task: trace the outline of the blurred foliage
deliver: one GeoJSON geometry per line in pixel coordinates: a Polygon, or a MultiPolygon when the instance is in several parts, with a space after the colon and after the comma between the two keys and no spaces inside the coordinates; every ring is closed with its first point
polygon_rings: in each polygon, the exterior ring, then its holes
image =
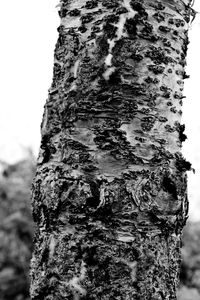
{"type": "Polygon", "coordinates": [[[183,236],[182,257],[182,263],[180,277],[181,282],[180,287],[178,294],[178,300],[200,300],[200,222],[196,222],[194,223],[188,222],[184,230],[183,236]]]}
{"type": "MultiPolygon", "coordinates": [[[[30,190],[31,184],[35,171],[35,160],[30,154],[28,158],[13,165],[10,165],[0,162],[0,248],[0,300],[29,300],[29,266],[32,250],[32,245],[34,226],[31,215],[30,200],[30,190]]],[[[181,281],[180,288],[178,292],[178,300],[200,300],[200,222],[198,223],[188,223],[184,231],[182,253],[183,259],[180,277],[181,281]]]]}
{"type": "Polygon", "coordinates": [[[29,266],[32,250],[32,244],[34,228],[31,215],[30,202],[30,189],[33,176],[35,169],[35,163],[34,158],[30,157],[14,165],[1,164],[0,185],[0,300],[29,300],[29,266]]]}

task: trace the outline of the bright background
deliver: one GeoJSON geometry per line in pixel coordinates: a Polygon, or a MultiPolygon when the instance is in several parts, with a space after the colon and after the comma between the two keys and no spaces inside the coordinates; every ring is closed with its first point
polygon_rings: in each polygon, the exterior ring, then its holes
{"type": "MultiPolygon", "coordinates": [[[[24,157],[27,147],[31,147],[36,155],[40,144],[40,124],[42,119],[43,109],[52,80],[53,68],[53,54],[58,34],[56,29],[60,25],[56,7],[58,0],[13,0],[5,1],[2,0],[0,4],[0,34],[1,38],[0,53],[0,93],[1,97],[0,104],[0,160],[4,160],[13,163],[24,157]]],[[[193,220],[200,220],[200,140],[199,136],[200,130],[200,115],[199,94],[200,78],[199,74],[200,66],[200,43],[199,39],[200,31],[200,14],[197,14],[196,20],[192,23],[190,31],[190,42],[188,54],[188,61],[187,72],[191,78],[185,81],[185,94],[188,98],[184,100],[183,121],[186,125],[186,132],[188,139],[184,144],[184,154],[196,170],[196,175],[189,171],[188,178],[189,183],[188,185],[190,205],[190,218],[193,220]]],[[[194,7],[200,13],[200,1],[196,0],[194,7]]]]}

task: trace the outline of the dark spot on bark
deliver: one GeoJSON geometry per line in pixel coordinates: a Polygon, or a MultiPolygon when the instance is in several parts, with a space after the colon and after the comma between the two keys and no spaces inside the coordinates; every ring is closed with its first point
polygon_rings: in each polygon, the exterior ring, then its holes
{"type": "Polygon", "coordinates": [[[143,108],[145,107],[141,108],[140,113],[147,115],[150,113],[150,109],[148,108],[143,108]]]}
{"type": "Polygon", "coordinates": [[[131,19],[127,19],[125,25],[125,27],[129,35],[131,35],[135,36],[137,33],[137,23],[135,19],[133,18],[129,18],[131,19]]]}
{"type": "Polygon", "coordinates": [[[165,55],[165,51],[160,47],[156,47],[152,45],[153,46],[149,46],[149,49],[150,50],[146,51],[146,57],[152,58],[151,59],[155,64],[159,64],[163,63],[168,64],[170,62],[172,62],[172,58],[168,56],[165,55]]]}
{"type": "Polygon", "coordinates": [[[133,10],[137,11],[138,13],[143,14],[145,11],[145,9],[143,5],[142,6],[143,1],[141,0],[131,0],[130,2],[130,6],[131,6],[133,10]]]}
{"type": "Polygon", "coordinates": [[[92,196],[93,197],[88,197],[86,200],[86,205],[93,208],[97,208],[100,202],[100,191],[99,186],[96,182],[92,181],[90,181],[89,184],[90,184],[90,188],[92,196]]]}
{"type": "Polygon", "coordinates": [[[69,11],[65,8],[62,8],[58,13],[60,17],[61,18],[65,18],[68,12],[69,11]]]}
{"type": "Polygon", "coordinates": [[[171,33],[173,33],[173,35],[178,36],[178,32],[179,31],[175,30],[171,33]]]}
{"type": "Polygon", "coordinates": [[[41,146],[40,146],[44,151],[43,155],[43,159],[42,163],[45,163],[49,161],[52,153],[53,155],[56,151],[55,147],[51,145],[50,140],[50,136],[51,135],[47,134],[43,136],[41,142],[41,146]]]}
{"type": "Polygon", "coordinates": [[[92,164],[86,164],[82,167],[82,171],[83,169],[84,171],[89,173],[94,171],[99,169],[97,168],[99,167],[97,167],[92,164]]]}
{"type": "Polygon", "coordinates": [[[151,117],[145,117],[143,118],[142,118],[141,122],[141,126],[144,132],[145,131],[150,131],[153,127],[155,122],[155,118],[151,117]]]}
{"type": "Polygon", "coordinates": [[[166,33],[170,32],[171,30],[169,27],[161,25],[162,26],[158,26],[160,27],[158,28],[161,32],[166,33]]]}
{"type": "Polygon", "coordinates": [[[101,28],[98,26],[94,25],[92,28],[92,33],[96,33],[101,31],[101,28]]]}
{"type": "Polygon", "coordinates": [[[99,36],[101,37],[97,38],[97,44],[100,49],[99,48],[98,58],[101,59],[101,58],[106,56],[108,54],[109,46],[107,39],[105,35],[102,35],[104,36],[99,36]]]}
{"type": "Polygon", "coordinates": [[[46,148],[44,154],[43,155],[43,159],[42,163],[46,163],[47,162],[50,160],[51,154],[50,150],[46,148]]]}
{"type": "Polygon", "coordinates": [[[161,65],[148,65],[148,69],[154,73],[155,74],[162,74],[164,71],[165,67],[161,65]]]}
{"type": "Polygon", "coordinates": [[[177,195],[177,191],[175,183],[168,177],[164,177],[163,180],[162,184],[163,186],[164,191],[165,191],[172,195],[174,199],[178,200],[176,199],[178,199],[177,195]]]}
{"type": "Polygon", "coordinates": [[[53,68],[54,75],[55,77],[59,77],[59,76],[61,72],[61,65],[57,63],[54,63],[54,70],[53,68]]]}
{"type": "Polygon", "coordinates": [[[163,38],[162,40],[165,47],[166,46],[167,47],[171,47],[171,43],[167,38],[163,38]]]}
{"type": "Polygon", "coordinates": [[[165,127],[166,131],[170,133],[174,132],[176,129],[170,125],[168,123],[165,127]]]}
{"type": "Polygon", "coordinates": [[[118,69],[116,69],[110,76],[108,82],[108,84],[113,85],[118,85],[121,81],[120,73],[118,69]]]}
{"type": "Polygon", "coordinates": [[[99,246],[94,245],[96,246],[93,246],[89,247],[89,246],[85,249],[84,250],[85,254],[84,252],[84,260],[88,266],[97,265],[98,265],[97,247],[99,246]]]}
{"type": "Polygon", "coordinates": [[[104,18],[106,22],[113,23],[117,23],[119,20],[119,16],[118,16],[115,14],[111,14],[109,15],[104,18]]]}
{"type": "Polygon", "coordinates": [[[160,122],[167,122],[167,118],[166,117],[160,116],[159,119],[160,122]]]}
{"type": "Polygon", "coordinates": [[[82,24],[88,23],[92,21],[94,18],[92,13],[88,13],[88,14],[82,16],[81,18],[82,24]]]}
{"type": "Polygon", "coordinates": [[[183,71],[181,70],[176,70],[176,74],[178,75],[182,75],[183,73],[183,71]]]}
{"type": "Polygon", "coordinates": [[[174,94],[174,98],[177,99],[182,99],[186,97],[181,93],[175,92],[174,94]]]}
{"type": "Polygon", "coordinates": [[[156,3],[154,7],[158,10],[164,10],[165,8],[165,7],[162,3],[158,2],[160,3],[156,3]]]}
{"type": "Polygon", "coordinates": [[[167,87],[168,86],[162,85],[160,88],[161,92],[162,90],[163,92],[162,96],[165,98],[170,98],[171,91],[172,90],[167,87]]]}
{"type": "Polygon", "coordinates": [[[157,21],[159,23],[165,20],[165,19],[164,15],[160,12],[158,12],[153,15],[153,16],[157,21]]]}
{"type": "Polygon", "coordinates": [[[60,27],[59,25],[57,29],[58,33],[63,34],[64,32],[65,27],[62,25],[60,25],[60,27]]]}
{"type": "Polygon", "coordinates": [[[187,79],[190,78],[190,74],[189,76],[184,70],[182,75],[183,77],[183,79],[187,79]]]}
{"type": "Polygon", "coordinates": [[[136,140],[142,143],[143,143],[147,140],[145,138],[139,137],[136,136],[135,139],[136,140]]]}
{"type": "Polygon", "coordinates": [[[164,145],[168,142],[164,139],[156,139],[156,142],[161,143],[159,144],[164,145]]]}
{"type": "Polygon", "coordinates": [[[110,9],[111,8],[117,8],[119,5],[118,0],[103,0],[102,3],[103,6],[110,9]]]}
{"type": "Polygon", "coordinates": [[[173,18],[169,18],[168,23],[171,25],[175,24],[174,23],[174,19],[173,18]]]}
{"type": "Polygon", "coordinates": [[[97,208],[99,204],[100,203],[99,198],[94,197],[90,197],[86,199],[86,205],[93,208],[97,208]]]}
{"type": "Polygon", "coordinates": [[[85,33],[87,30],[87,28],[83,25],[78,28],[78,29],[81,33],[85,33]]]}
{"type": "Polygon", "coordinates": [[[186,38],[183,42],[182,47],[183,55],[186,56],[187,51],[189,42],[189,38],[187,36],[186,38]]]}
{"type": "Polygon", "coordinates": [[[49,95],[52,95],[50,96],[57,94],[58,92],[58,88],[54,89],[50,89],[49,91],[49,95]]]}
{"type": "Polygon", "coordinates": [[[183,154],[177,153],[175,154],[176,158],[176,166],[179,171],[182,172],[191,170],[191,163],[185,159],[182,155],[183,154]]]}
{"type": "Polygon", "coordinates": [[[136,51],[133,51],[133,52],[130,57],[131,58],[135,60],[136,61],[141,61],[143,58],[144,57],[140,54],[136,53],[136,51]]]}
{"type": "Polygon", "coordinates": [[[154,82],[154,78],[153,78],[149,76],[144,79],[146,83],[148,83],[149,84],[154,82]]]}
{"type": "Polygon", "coordinates": [[[79,16],[81,12],[79,11],[81,10],[75,9],[71,11],[70,10],[69,15],[73,17],[78,16],[79,16]]]}
{"type": "Polygon", "coordinates": [[[172,107],[171,109],[170,107],[170,111],[174,113],[178,112],[177,111],[176,107],[172,107]]]}
{"type": "Polygon", "coordinates": [[[187,135],[184,134],[185,126],[184,124],[183,124],[179,126],[179,138],[181,142],[185,141],[187,139],[187,135]]]}
{"type": "Polygon", "coordinates": [[[103,27],[103,29],[108,39],[112,39],[115,38],[116,33],[117,29],[117,27],[113,25],[108,22],[106,22],[103,27]]]}
{"type": "Polygon", "coordinates": [[[96,0],[89,0],[91,1],[87,1],[85,7],[87,9],[92,9],[98,6],[98,1],[96,0]]]}
{"type": "Polygon", "coordinates": [[[148,22],[144,22],[143,24],[144,26],[142,30],[142,33],[146,35],[147,35],[151,34],[153,30],[153,26],[149,23],[148,22]]]}

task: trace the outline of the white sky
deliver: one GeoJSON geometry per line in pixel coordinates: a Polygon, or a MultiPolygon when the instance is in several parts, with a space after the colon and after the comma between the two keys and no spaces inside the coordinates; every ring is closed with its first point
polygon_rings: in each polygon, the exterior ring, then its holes
{"type": "Polygon", "coordinates": [[[59,0],[1,0],[0,7],[0,34],[1,38],[0,55],[0,93],[1,97],[0,102],[0,158],[5,158],[12,162],[24,155],[21,146],[31,146],[37,154],[40,141],[40,125],[42,117],[44,105],[52,79],[53,69],[53,56],[55,45],[57,38],[57,28],[59,25],[59,18],[55,7],[59,0]]]}
{"type": "MultiPolygon", "coordinates": [[[[31,147],[37,156],[40,141],[40,124],[42,119],[43,109],[52,80],[53,68],[53,53],[58,35],[56,30],[59,25],[59,18],[55,7],[58,3],[58,0],[2,0],[0,4],[0,34],[1,38],[0,55],[0,159],[6,160],[10,162],[14,162],[22,158],[26,147],[31,147]]],[[[187,97],[184,102],[184,115],[183,121],[186,125],[186,133],[189,139],[184,144],[184,154],[196,170],[196,175],[189,173],[189,187],[190,215],[192,220],[200,220],[200,140],[199,136],[200,130],[200,104],[199,93],[200,79],[199,75],[200,63],[200,13],[191,27],[190,34],[190,43],[188,55],[188,64],[187,71],[190,75],[190,79],[185,81],[185,93],[187,97]]],[[[200,12],[200,1],[196,0],[194,8],[200,12]]]]}

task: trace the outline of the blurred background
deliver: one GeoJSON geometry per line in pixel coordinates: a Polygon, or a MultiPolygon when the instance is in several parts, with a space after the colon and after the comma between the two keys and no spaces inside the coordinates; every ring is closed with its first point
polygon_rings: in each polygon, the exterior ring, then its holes
{"type": "MultiPolygon", "coordinates": [[[[42,119],[43,109],[52,80],[53,68],[53,54],[57,36],[57,29],[59,22],[56,6],[59,0],[17,0],[0,1],[0,34],[1,38],[0,57],[0,87],[1,99],[0,122],[0,261],[0,300],[29,300],[28,292],[29,288],[29,264],[33,246],[32,242],[34,230],[34,225],[31,218],[30,197],[30,189],[36,166],[36,159],[40,142],[40,124],[42,119]]],[[[186,133],[188,138],[184,144],[183,151],[185,157],[192,163],[195,173],[188,172],[188,192],[190,204],[189,219],[183,235],[182,264],[180,277],[181,282],[178,294],[178,300],[200,300],[200,183],[200,140],[198,136],[200,132],[199,99],[200,39],[200,14],[197,13],[196,18],[190,26],[189,34],[190,42],[188,53],[187,73],[191,76],[185,82],[185,96],[183,111],[183,122],[186,126],[186,133]]],[[[200,13],[200,1],[196,0],[193,8],[200,13]]]]}

